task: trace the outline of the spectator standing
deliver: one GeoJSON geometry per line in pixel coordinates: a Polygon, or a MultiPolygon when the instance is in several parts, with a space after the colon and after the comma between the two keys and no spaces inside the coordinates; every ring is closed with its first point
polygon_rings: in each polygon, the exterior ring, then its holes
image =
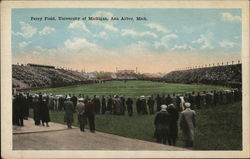
{"type": "Polygon", "coordinates": [[[133,105],[132,107],[133,103],[133,101],[129,96],[126,102],[128,114],[130,116],[134,115],[133,114],[133,105]]]}
{"type": "Polygon", "coordinates": [[[107,106],[107,112],[108,110],[111,115],[112,113],[112,109],[113,101],[111,97],[111,96],[108,97],[107,106]]]}
{"type": "Polygon", "coordinates": [[[180,113],[182,111],[181,102],[182,102],[181,99],[179,95],[177,95],[176,100],[176,108],[180,113]]]}
{"type": "Polygon", "coordinates": [[[95,106],[92,100],[90,99],[89,98],[85,105],[85,111],[88,121],[90,130],[93,134],[95,131],[95,106]]]}
{"type": "Polygon", "coordinates": [[[106,100],[104,96],[102,96],[101,102],[101,106],[102,114],[105,114],[107,108],[106,107],[106,100]]]}
{"type": "Polygon", "coordinates": [[[201,107],[201,97],[199,91],[197,95],[195,98],[195,104],[196,108],[200,109],[201,107]]]}
{"type": "Polygon", "coordinates": [[[69,129],[72,129],[72,125],[71,127],[73,121],[74,121],[73,117],[74,107],[73,102],[69,100],[72,98],[69,96],[68,97],[67,95],[66,100],[64,103],[65,113],[64,118],[64,122],[66,122],[69,129]]]}
{"type": "Polygon", "coordinates": [[[35,124],[36,125],[40,125],[40,114],[41,116],[40,109],[40,103],[38,98],[40,97],[36,94],[36,96],[35,94],[32,101],[33,105],[32,103],[33,107],[33,116],[35,124]]]}
{"type": "Polygon", "coordinates": [[[25,107],[24,98],[22,94],[23,93],[19,93],[19,95],[17,97],[17,110],[16,108],[17,116],[18,121],[17,119],[17,125],[20,126],[24,126],[23,120],[25,115],[25,107]]]}
{"type": "Polygon", "coordinates": [[[176,97],[175,93],[173,93],[172,100],[172,102],[176,108],[177,103],[176,105],[176,97]]]}
{"type": "Polygon", "coordinates": [[[141,106],[141,110],[143,115],[148,114],[147,109],[146,101],[145,96],[141,96],[140,99],[141,97],[140,102],[141,106]]]}
{"type": "Polygon", "coordinates": [[[122,96],[120,96],[121,106],[121,114],[124,115],[126,110],[125,103],[125,98],[122,96]]]}
{"type": "Polygon", "coordinates": [[[168,94],[166,98],[166,105],[168,105],[172,103],[172,97],[171,99],[170,94],[168,94]]]}
{"type": "Polygon", "coordinates": [[[219,96],[216,90],[214,90],[213,94],[214,92],[214,98],[213,105],[216,106],[217,106],[219,100],[219,96]]]}
{"type": "Polygon", "coordinates": [[[161,103],[162,100],[159,94],[157,94],[156,98],[155,98],[157,106],[157,112],[161,110],[161,106],[162,102],[161,103]]]}
{"type": "Polygon", "coordinates": [[[13,125],[18,125],[18,119],[17,106],[18,106],[17,99],[17,95],[14,95],[12,98],[12,121],[13,125]]]}
{"type": "Polygon", "coordinates": [[[80,131],[84,131],[85,126],[86,122],[86,118],[85,109],[84,99],[83,98],[79,98],[78,101],[77,105],[76,106],[76,111],[78,115],[78,119],[80,127],[80,131]]]}
{"type": "Polygon", "coordinates": [[[167,110],[170,115],[170,124],[169,129],[170,127],[169,140],[169,145],[171,145],[175,146],[177,137],[178,137],[178,128],[177,124],[179,116],[179,114],[177,110],[174,105],[175,104],[170,104],[167,109],[167,110]]]}
{"type": "Polygon", "coordinates": [[[94,95],[93,102],[95,106],[94,105],[95,109],[95,113],[97,114],[100,114],[101,104],[98,96],[94,95]]]}
{"type": "Polygon", "coordinates": [[[180,127],[182,131],[185,142],[186,143],[186,147],[193,147],[194,135],[194,130],[196,126],[196,118],[195,120],[196,113],[195,111],[190,109],[191,104],[187,102],[185,104],[186,109],[182,112],[181,111],[180,120],[180,127]]]}
{"type": "Polygon", "coordinates": [[[147,102],[149,108],[149,112],[150,114],[154,114],[154,101],[152,97],[149,97],[148,101],[147,102]]]}
{"type": "Polygon", "coordinates": [[[70,100],[73,102],[74,109],[74,111],[77,103],[77,98],[73,93],[73,95],[70,100]]]}
{"type": "Polygon", "coordinates": [[[41,102],[40,108],[40,112],[42,124],[44,127],[44,123],[46,123],[46,126],[49,127],[49,124],[48,124],[50,121],[49,109],[48,104],[46,101],[46,96],[44,96],[41,102]]]}
{"type": "Polygon", "coordinates": [[[141,113],[141,102],[140,98],[137,98],[136,102],[136,106],[137,114],[140,115],[141,113]]]}
{"type": "Polygon", "coordinates": [[[169,140],[169,135],[170,119],[170,115],[167,111],[167,107],[166,105],[162,105],[161,108],[160,112],[157,113],[155,117],[154,123],[155,127],[155,134],[156,140],[159,144],[160,143],[166,144],[167,140],[169,140]]]}

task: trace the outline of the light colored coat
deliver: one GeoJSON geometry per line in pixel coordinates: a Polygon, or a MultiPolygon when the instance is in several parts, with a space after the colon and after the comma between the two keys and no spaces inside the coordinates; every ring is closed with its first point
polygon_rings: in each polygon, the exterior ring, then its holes
{"type": "Polygon", "coordinates": [[[180,96],[181,101],[180,105],[181,111],[185,109],[184,105],[185,103],[184,97],[182,96],[180,96]]]}
{"type": "Polygon", "coordinates": [[[193,141],[194,139],[194,129],[196,126],[196,118],[195,120],[196,113],[195,111],[190,109],[191,108],[189,108],[185,109],[185,110],[181,112],[180,119],[180,127],[182,131],[184,139],[189,141],[193,141]]]}
{"type": "Polygon", "coordinates": [[[79,102],[79,104],[78,102],[76,106],[76,110],[78,114],[79,115],[83,115],[83,114],[85,111],[85,104],[81,102],[79,102]]]}

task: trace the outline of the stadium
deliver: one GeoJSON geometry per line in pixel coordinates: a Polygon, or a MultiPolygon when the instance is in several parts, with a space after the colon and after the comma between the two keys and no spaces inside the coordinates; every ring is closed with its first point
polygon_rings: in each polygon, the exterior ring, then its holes
{"type": "MultiPolygon", "coordinates": [[[[10,64],[11,69],[8,73],[12,76],[11,83],[8,87],[12,87],[12,121],[12,139],[13,150],[82,150],[85,154],[85,150],[149,151],[161,157],[171,157],[157,154],[159,150],[165,155],[171,151],[229,150],[237,151],[244,150],[243,131],[243,112],[242,99],[246,94],[244,85],[242,81],[246,81],[243,74],[248,57],[242,32],[243,24],[241,19],[243,10],[236,8],[188,8],[160,8],[144,3],[149,8],[80,8],[12,8],[11,13],[11,60],[7,60],[10,64]],[[106,20],[91,20],[83,17],[101,17],[106,20]],[[58,17],[80,17],[75,19],[67,18],[63,19],[58,17]],[[53,20],[44,20],[44,17],[53,17],[53,20]],[[131,20],[122,20],[122,17],[131,17],[131,20]]],[[[177,156],[186,154],[177,152],[177,156]]]]}
{"type": "MultiPolygon", "coordinates": [[[[238,150],[242,149],[242,132],[241,109],[242,66],[240,62],[231,64],[212,66],[187,68],[183,70],[172,71],[164,75],[150,74],[139,74],[137,68],[134,70],[116,70],[116,72],[91,72],[91,73],[75,71],[71,69],[57,68],[55,66],[32,64],[12,64],[12,80],[13,94],[24,92],[28,104],[28,96],[33,97],[37,94],[48,97],[48,106],[50,110],[50,117],[52,122],[65,124],[63,119],[64,113],[63,102],[67,95],[78,98],[93,98],[97,97],[99,101],[96,112],[96,130],[103,132],[146,141],[155,142],[153,121],[158,109],[156,96],[160,96],[162,101],[167,100],[167,96],[170,96],[171,102],[164,102],[167,104],[173,103],[180,106],[177,102],[176,98],[183,97],[186,102],[190,102],[193,108],[197,113],[197,127],[195,131],[194,150],[238,150]],[[117,95],[125,101],[129,96],[133,101],[133,115],[129,115],[124,102],[124,109],[122,113],[118,114],[108,109],[108,99],[113,97],[117,95]],[[141,96],[145,96],[147,101],[149,97],[155,98],[155,103],[153,107],[153,113],[149,113],[151,108],[146,108],[147,113],[145,116],[138,111],[136,102],[141,96]],[[99,100],[106,98],[104,111],[103,104],[99,100]],[[227,132],[227,136],[223,135],[227,132]],[[52,102],[49,102],[51,98],[52,102]]],[[[180,131],[179,130],[176,146],[181,147],[185,147],[180,131]]],[[[33,117],[32,103],[29,104],[29,117],[33,117]]],[[[74,126],[79,126],[76,113],[74,113],[74,126]]]]}

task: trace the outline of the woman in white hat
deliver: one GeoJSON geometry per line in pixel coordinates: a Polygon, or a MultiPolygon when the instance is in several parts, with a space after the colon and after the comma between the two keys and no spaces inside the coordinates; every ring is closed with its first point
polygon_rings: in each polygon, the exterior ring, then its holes
{"type": "Polygon", "coordinates": [[[190,109],[191,104],[187,102],[185,104],[186,109],[185,110],[181,112],[180,119],[180,127],[182,131],[184,139],[186,143],[186,147],[193,147],[194,135],[194,129],[196,126],[196,118],[195,120],[196,113],[195,111],[190,109]]]}

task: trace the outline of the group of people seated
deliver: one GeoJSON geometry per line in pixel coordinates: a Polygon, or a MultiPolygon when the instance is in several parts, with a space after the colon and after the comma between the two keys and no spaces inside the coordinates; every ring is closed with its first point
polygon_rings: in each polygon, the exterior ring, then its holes
{"type": "Polygon", "coordinates": [[[12,76],[14,80],[13,81],[13,88],[23,87],[21,86],[20,85],[20,81],[29,87],[56,86],[61,84],[62,85],[80,84],[82,81],[86,81],[87,77],[83,74],[79,72],[70,70],[60,69],[54,69],[43,67],[34,67],[26,65],[12,65],[12,76]]]}
{"type": "Polygon", "coordinates": [[[231,82],[237,82],[241,83],[242,79],[242,68],[241,64],[236,64],[232,65],[214,66],[213,67],[197,68],[192,69],[177,71],[173,71],[169,73],[164,76],[166,82],[183,83],[194,83],[213,84],[224,85],[231,82]]]}

